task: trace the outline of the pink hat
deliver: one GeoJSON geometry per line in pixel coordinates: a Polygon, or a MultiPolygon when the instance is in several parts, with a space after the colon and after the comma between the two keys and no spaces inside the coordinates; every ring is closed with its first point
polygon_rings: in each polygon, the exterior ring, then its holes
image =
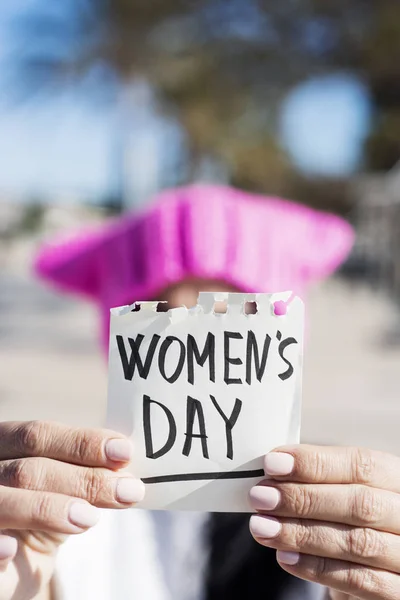
{"type": "Polygon", "coordinates": [[[278,198],[259,196],[228,187],[209,185],[195,185],[162,192],[143,212],[124,215],[100,228],[82,233],[78,236],[57,244],[44,246],[35,261],[35,270],[38,275],[53,282],[60,289],[82,295],[98,304],[104,315],[104,337],[108,337],[109,308],[155,297],[167,286],[189,277],[222,280],[244,292],[271,292],[291,290],[302,294],[309,283],[328,276],[344,261],[352,245],[353,232],[349,224],[338,217],[278,198]]]}

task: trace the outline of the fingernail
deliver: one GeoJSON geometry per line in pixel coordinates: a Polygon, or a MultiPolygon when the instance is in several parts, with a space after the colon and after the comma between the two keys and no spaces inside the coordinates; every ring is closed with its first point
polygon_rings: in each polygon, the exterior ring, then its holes
{"type": "Polygon", "coordinates": [[[277,558],[278,562],[284,564],[293,566],[297,564],[299,564],[298,563],[300,559],[300,554],[295,552],[291,552],[279,551],[277,553],[277,558]]]}
{"type": "Polygon", "coordinates": [[[253,515],[250,519],[250,529],[252,533],[255,537],[264,538],[273,538],[277,536],[281,530],[281,525],[279,521],[275,518],[257,515],[253,515]]]}
{"type": "Polygon", "coordinates": [[[135,503],[139,502],[143,500],[145,495],[145,485],[140,479],[136,479],[128,477],[118,478],[116,485],[116,497],[119,502],[129,504],[135,503]]]}
{"type": "Polygon", "coordinates": [[[0,535],[0,560],[7,560],[11,559],[15,556],[17,552],[18,544],[16,539],[8,536],[0,535]]]}
{"type": "Polygon", "coordinates": [[[253,487],[250,491],[249,496],[250,502],[252,506],[255,510],[261,510],[268,511],[273,510],[277,507],[280,502],[281,498],[281,494],[278,489],[261,485],[253,487]]]}
{"type": "Polygon", "coordinates": [[[125,439],[112,439],[108,440],[105,446],[105,452],[108,459],[117,462],[128,462],[131,460],[133,453],[133,448],[132,444],[129,440],[125,439]]]}
{"type": "Polygon", "coordinates": [[[283,476],[291,474],[293,470],[294,466],[294,458],[291,454],[277,452],[273,452],[265,456],[264,463],[264,467],[266,475],[277,476],[283,476]]]}
{"type": "Polygon", "coordinates": [[[97,524],[100,518],[100,512],[97,508],[92,506],[92,505],[80,502],[75,502],[70,505],[69,511],[69,519],[71,523],[78,527],[83,528],[88,528],[92,527],[97,524]]]}

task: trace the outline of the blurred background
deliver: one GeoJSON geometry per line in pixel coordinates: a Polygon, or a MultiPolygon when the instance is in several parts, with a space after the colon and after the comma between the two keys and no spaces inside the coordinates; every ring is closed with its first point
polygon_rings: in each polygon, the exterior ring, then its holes
{"type": "Polygon", "coordinates": [[[100,424],[106,400],[106,367],[98,349],[96,315],[90,306],[50,292],[32,278],[29,266],[36,247],[44,240],[89,223],[100,222],[114,214],[141,207],[157,190],[194,181],[229,183],[251,191],[280,195],[348,217],[357,230],[357,242],[349,261],[335,278],[315,288],[308,300],[309,326],[305,371],[303,437],[305,441],[360,444],[399,452],[400,384],[400,56],[400,3],[394,0],[102,0],[16,0],[0,3],[0,419],[58,418],[76,424],[100,424]]]}

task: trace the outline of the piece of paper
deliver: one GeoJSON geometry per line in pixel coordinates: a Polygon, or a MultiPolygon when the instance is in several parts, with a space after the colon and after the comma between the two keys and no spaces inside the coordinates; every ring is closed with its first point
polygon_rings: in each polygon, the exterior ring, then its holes
{"type": "Polygon", "coordinates": [[[241,512],[249,512],[248,493],[251,487],[263,478],[263,456],[276,446],[299,442],[300,424],[303,333],[303,302],[288,292],[277,294],[239,294],[201,293],[196,307],[189,309],[184,307],[157,313],[158,302],[146,302],[111,310],[109,372],[108,427],[131,436],[135,450],[131,468],[133,474],[146,482],[146,498],[138,507],[153,509],[241,512]],[[214,313],[214,303],[222,300],[227,302],[227,313],[214,313]],[[245,302],[256,302],[257,314],[244,314],[245,302]],[[286,315],[275,314],[274,305],[288,301],[286,315]]]}

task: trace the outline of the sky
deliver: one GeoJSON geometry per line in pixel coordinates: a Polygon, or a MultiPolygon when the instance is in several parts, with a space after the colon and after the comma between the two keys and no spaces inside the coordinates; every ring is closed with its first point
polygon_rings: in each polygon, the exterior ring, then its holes
{"type": "Polygon", "coordinates": [[[371,113],[367,91],[362,83],[345,73],[341,73],[308,81],[293,91],[284,103],[281,121],[281,136],[285,147],[298,167],[306,173],[323,174],[337,176],[350,173],[360,166],[362,144],[368,131],[371,113]]]}
{"type": "MultiPolygon", "coordinates": [[[[0,105],[0,191],[20,196],[36,196],[52,194],[55,190],[76,192],[91,196],[103,196],[111,191],[116,181],[112,159],[114,146],[115,116],[110,109],[91,106],[76,95],[67,94],[57,98],[28,102],[18,106],[0,105]]],[[[349,174],[360,166],[361,146],[368,129],[370,114],[368,96],[362,84],[344,72],[332,76],[308,81],[293,91],[283,104],[279,127],[282,144],[297,167],[307,174],[339,176],[349,174]]],[[[152,174],[153,180],[157,180],[156,154],[162,150],[168,137],[168,127],[148,114],[137,121],[131,143],[136,162],[138,176],[131,179],[146,194],[146,173],[152,174]]],[[[7,50],[7,22],[15,9],[35,0],[18,0],[0,5],[0,81],[2,74],[1,61],[7,50]]]]}

